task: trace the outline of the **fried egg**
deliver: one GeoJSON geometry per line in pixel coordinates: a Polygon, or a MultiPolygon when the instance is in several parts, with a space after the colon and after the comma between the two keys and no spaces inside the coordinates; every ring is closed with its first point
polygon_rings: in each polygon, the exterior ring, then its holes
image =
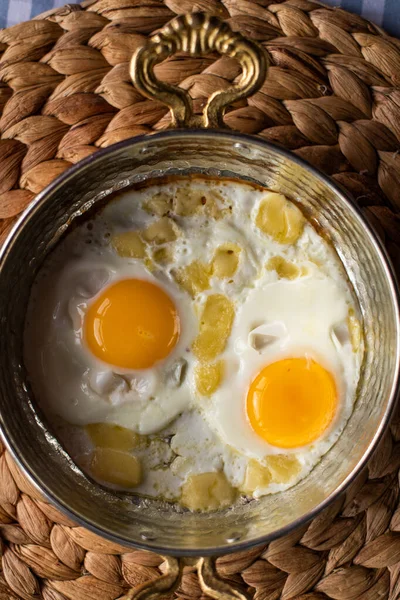
{"type": "Polygon", "coordinates": [[[101,484],[179,503],[191,510],[213,510],[233,504],[240,496],[256,497],[285,490],[307,475],[342,433],[354,405],[363,352],[360,318],[349,283],[335,251],[306,219],[297,206],[280,194],[238,181],[178,178],[121,193],[90,220],[79,225],[66,236],[46,260],[32,289],[25,329],[25,363],[36,398],[54,423],[64,444],[76,463],[101,484]]]}
{"type": "Polygon", "coordinates": [[[27,353],[27,366],[29,371],[37,373],[34,382],[35,391],[40,403],[68,422],[79,426],[94,422],[111,422],[144,434],[156,432],[165,426],[189,405],[192,394],[186,385],[178,386],[179,379],[188,365],[186,348],[190,346],[196,330],[195,316],[183,293],[169,282],[156,277],[137,261],[127,262],[112,253],[107,246],[99,247],[95,244],[82,248],[82,254],[77,253],[72,242],[72,255],[68,256],[69,244],[62,248],[53,265],[39,277],[33,296],[27,322],[27,347],[35,348],[35,352],[27,353]],[[66,250],[68,255],[60,256],[66,250]]]}

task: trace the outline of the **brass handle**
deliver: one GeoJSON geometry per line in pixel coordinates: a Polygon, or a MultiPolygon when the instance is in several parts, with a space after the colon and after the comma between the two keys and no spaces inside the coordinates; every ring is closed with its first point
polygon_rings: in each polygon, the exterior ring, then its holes
{"type": "Polygon", "coordinates": [[[216,572],[215,565],[215,559],[212,557],[190,558],[184,558],[164,557],[166,561],[167,567],[166,573],[157,579],[149,581],[132,589],[124,596],[118,600],[153,600],[172,593],[178,588],[181,582],[184,566],[191,566],[196,568],[198,574],[200,586],[204,594],[216,600],[249,600],[249,596],[243,592],[219,578],[216,572]]]}
{"type": "Polygon", "coordinates": [[[131,61],[130,74],[137,89],[147,97],[161,101],[170,108],[172,119],[171,126],[176,128],[189,127],[219,128],[224,126],[223,115],[227,106],[235,101],[246,97],[256,92],[265,80],[268,64],[267,52],[258,44],[244,37],[239,32],[233,32],[227,23],[205,13],[193,13],[179,16],[171,21],[156,34],[149,39],[146,45],[136,50],[131,61]],[[203,55],[214,51],[237,59],[242,67],[242,74],[238,83],[224,90],[215,91],[209,98],[202,115],[194,115],[192,101],[187,91],[161,81],[154,75],[154,66],[177,52],[187,52],[193,55],[203,55]]]}

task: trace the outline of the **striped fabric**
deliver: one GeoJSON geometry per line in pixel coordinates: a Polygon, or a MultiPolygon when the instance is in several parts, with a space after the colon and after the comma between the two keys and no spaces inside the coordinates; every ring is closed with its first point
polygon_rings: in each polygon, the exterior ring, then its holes
{"type": "MultiPolygon", "coordinates": [[[[393,35],[400,37],[400,0],[325,0],[325,3],[332,6],[341,7],[351,12],[359,14],[381,26],[393,35]]],[[[0,0],[0,27],[8,27],[20,22],[25,21],[40,13],[66,4],[69,0],[0,0]]]]}

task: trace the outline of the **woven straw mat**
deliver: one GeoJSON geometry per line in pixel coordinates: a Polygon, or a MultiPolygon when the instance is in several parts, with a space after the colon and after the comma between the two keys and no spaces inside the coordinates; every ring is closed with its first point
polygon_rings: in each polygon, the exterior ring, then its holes
{"type": "MultiPolygon", "coordinates": [[[[255,96],[232,107],[225,119],[230,128],[278,142],[329,174],[351,192],[382,238],[399,272],[400,268],[400,41],[358,16],[306,0],[193,0],[89,0],[81,6],[73,4],[0,32],[0,241],[35,194],[72,164],[98,150],[126,138],[166,127],[169,119],[166,107],[143,98],[131,84],[127,66],[134,50],[145,42],[145,38],[179,13],[202,9],[227,19],[232,28],[263,43],[269,51],[272,64],[266,84],[255,96]]],[[[347,492],[309,525],[263,547],[219,558],[216,565],[221,576],[254,594],[255,600],[400,599],[400,514],[398,473],[400,466],[400,410],[365,471],[347,492]]],[[[129,589],[163,573],[163,558],[143,551],[130,551],[98,537],[75,524],[45,502],[22,475],[0,443],[0,600],[43,598],[47,600],[114,600],[129,589]]],[[[228,58],[175,56],[156,67],[160,78],[188,89],[198,105],[215,90],[226,87],[239,75],[236,62],[228,58]]],[[[180,587],[174,596],[188,600],[202,597],[195,572],[187,567],[180,587]]]]}

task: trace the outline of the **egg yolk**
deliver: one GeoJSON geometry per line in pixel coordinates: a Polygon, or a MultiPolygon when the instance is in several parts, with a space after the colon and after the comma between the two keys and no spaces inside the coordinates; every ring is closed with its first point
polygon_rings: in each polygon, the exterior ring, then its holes
{"type": "Polygon", "coordinates": [[[97,358],[116,366],[128,369],[145,369],[151,367],[158,361],[165,358],[177,343],[180,331],[180,321],[175,305],[165,291],[151,282],[138,279],[125,279],[117,282],[104,289],[89,307],[84,321],[84,334],[88,347],[97,358]]]}
{"type": "Polygon", "coordinates": [[[331,422],[335,414],[337,406],[337,391],[335,381],[332,375],[315,361],[305,358],[288,358],[269,364],[259,373],[251,384],[247,397],[247,414],[251,425],[255,432],[267,442],[272,445],[283,448],[293,448],[309,444],[316,440],[324,432],[331,422]]]}

